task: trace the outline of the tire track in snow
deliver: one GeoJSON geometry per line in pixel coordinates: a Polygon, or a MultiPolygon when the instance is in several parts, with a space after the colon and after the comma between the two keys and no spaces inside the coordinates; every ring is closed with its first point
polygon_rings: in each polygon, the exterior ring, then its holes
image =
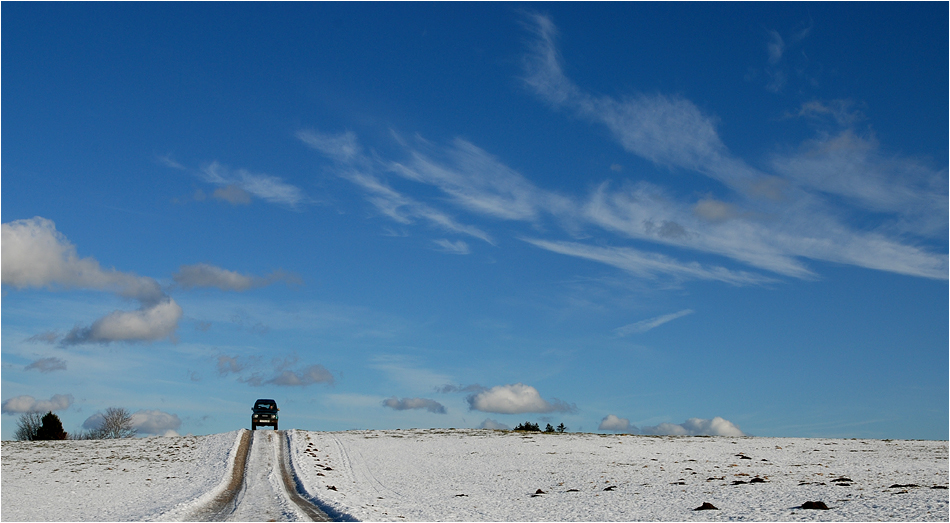
{"type": "Polygon", "coordinates": [[[224,490],[207,504],[194,510],[187,519],[195,521],[332,521],[328,516],[303,498],[297,492],[295,479],[285,463],[288,459],[283,432],[256,432],[243,431],[231,470],[230,479],[224,490]]]}
{"type": "Polygon", "coordinates": [[[330,434],[333,441],[337,448],[345,470],[354,484],[360,492],[364,485],[373,489],[377,499],[384,499],[383,494],[387,497],[394,499],[401,499],[404,497],[400,493],[391,489],[381,482],[372,472],[367,465],[365,459],[357,448],[353,449],[358,459],[354,461],[350,456],[345,446],[336,435],[330,434]]]}

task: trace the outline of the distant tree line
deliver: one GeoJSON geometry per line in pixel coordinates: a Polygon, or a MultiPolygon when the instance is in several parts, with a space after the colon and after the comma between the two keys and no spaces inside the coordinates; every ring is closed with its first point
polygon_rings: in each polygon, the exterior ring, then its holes
{"type": "MultiPolygon", "coordinates": [[[[538,423],[525,422],[516,426],[513,430],[515,431],[538,432],[542,432],[538,423]]],[[[567,431],[567,427],[561,422],[555,429],[549,422],[543,432],[548,433],[563,433],[567,431]]]]}
{"type": "Polygon", "coordinates": [[[126,408],[110,407],[102,415],[101,423],[97,427],[76,433],[71,436],[64,431],[61,421],[58,416],[50,411],[45,416],[37,412],[29,412],[20,416],[14,436],[16,440],[23,441],[80,439],[109,439],[130,438],[136,436],[137,430],[133,427],[131,414],[126,408]]]}

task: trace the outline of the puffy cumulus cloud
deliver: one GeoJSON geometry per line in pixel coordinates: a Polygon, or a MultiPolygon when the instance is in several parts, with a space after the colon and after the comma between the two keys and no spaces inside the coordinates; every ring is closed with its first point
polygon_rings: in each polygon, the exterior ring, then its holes
{"type": "Polygon", "coordinates": [[[288,370],[284,370],[273,378],[263,383],[281,386],[306,386],[319,383],[333,384],[335,380],[331,373],[322,365],[316,364],[308,367],[300,371],[288,370]]]}
{"type": "MultiPolygon", "coordinates": [[[[136,311],[117,311],[97,320],[90,327],[76,327],[60,340],[65,344],[153,341],[173,336],[182,315],[182,308],[166,295],[156,280],[110,269],[105,271],[94,258],[79,258],[76,248],[63,234],[56,230],[54,222],[41,217],[2,224],[2,283],[19,289],[30,288],[93,289],[114,292],[123,297],[139,301],[142,307],[136,311]]],[[[47,332],[43,339],[51,338],[47,332]]]]}
{"type": "Polygon", "coordinates": [[[74,400],[72,394],[55,394],[48,400],[38,400],[31,396],[27,395],[23,395],[12,398],[5,401],[0,406],[0,411],[4,414],[20,414],[34,412],[46,412],[64,410],[70,407],[74,400]]]}
{"type": "Polygon", "coordinates": [[[202,263],[193,265],[182,265],[172,277],[178,286],[184,289],[189,289],[199,287],[211,287],[226,291],[242,291],[252,288],[265,286],[279,281],[283,281],[288,284],[300,284],[301,280],[298,276],[282,271],[276,271],[265,277],[260,277],[241,274],[237,272],[202,263]]]}
{"type": "Polygon", "coordinates": [[[172,299],[167,298],[155,304],[136,311],[115,311],[104,317],[97,320],[89,327],[76,327],[64,336],[62,341],[65,345],[88,343],[109,343],[115,341],[135,342],[140,341],[155,341],[169,337],[172,337],[183,314],[182,308],[172,299]]]}
{"type": "Polygon", "coordinates": [[[26,366],[24,370],[37,370],[43,373],[47,373],[59,370],[67,370],[66,362],[60,358],[52,357],[47,358],[42,358],[35,361],[26,366]]]}
{"type": "Polygon", "coordinates": [[[96,412],[90,416],[83,422],[82,427],[88,430],[96,430],[100,428],[103,424],[105,420],[104,416],[102,412],[96,412]]]}
{"type": "Polygon", "coordinates": [[[481,429],[500,430],[510,430],[511,428],[507,425],[499,422],[493,419],[487,418],[477,427],[481,429]]]}
{"type": "Polygon", "coordinates": [[[157,410],[140,410],[132,414],[131,419],[132,427],[136,429],[139,434],[166,436],[178,436],[177,430],[181,427],[182,422],[176,414],[172,414],[157,410]]]}
{"type": "Polygon", "coordinates": [[[444,406],[438,402],[430,399],[422,398],[407,398],[399,399],[394,396],[383,401],[381,405],[397,410],[411,410],[424,409],[432,413],[445,414],[446,410],[444,406]]]}
{"type": "Polygon", "coordinates": [[[736,425],[731,422],[720,417],[715,417],[712,419],[691,418],[682,424],[662,423],[656,426],[642,428],[640,433],[654,435],[688,435],[727,436],[736,437],[745,435],[736,425]]]}
{"type": "Polygon", "coordinates": [[[599,424],[598,430],[617,432],[635,432],[637,431],[636,427],[631,425],[628,419],[619,417],[610,413],[599,424]]]}
{"type": "Polygon", "coordinates": [[[136,299],[144,303],[153,303],[163,298],[165,293],[154,279],[101,268],[99,262],[92,258],[79,258],[76,248],[64,235],[57,230],[53,221],[39,217],[2,224],[2,283],[20,289],[34,287],[107,290],[116,292],[124,297],[136,299]]]}
{"type": "Polygon", "coordinates": [[[577,408],[557,399],[550,401],[544,400],[535,388],[521,383],[496,386],[469,396],[467,399],[472,410],[502,414],[540,413],[557,412],[572,412],[577,408]]]}

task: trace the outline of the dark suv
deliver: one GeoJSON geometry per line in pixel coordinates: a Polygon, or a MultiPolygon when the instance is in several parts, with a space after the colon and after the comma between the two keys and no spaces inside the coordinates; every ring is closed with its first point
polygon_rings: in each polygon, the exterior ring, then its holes
{"type": "Polygon", "coordinates": [[[256,430],[257,426],[262,425],[271,425],[278,431],[278,408],[275,400],[271,399],[258,399],[255,403],[252,409],[253,412],[251,420],[251,430],[256,430]]]}

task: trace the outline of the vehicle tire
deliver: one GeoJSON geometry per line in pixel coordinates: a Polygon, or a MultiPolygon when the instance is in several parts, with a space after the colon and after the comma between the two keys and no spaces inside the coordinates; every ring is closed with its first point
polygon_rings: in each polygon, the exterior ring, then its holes
{"type": "Polygon", "coordinates": [[[274,425],[274,429],[275,431],[279,430],[278,427],[278,423],[275,423],[274,425]]]}
{"type": "Polygon", "coordinates": [[[256,425],[252,423],[251,425],[251,429],[252,431],[256,430],[256,425]]]}

